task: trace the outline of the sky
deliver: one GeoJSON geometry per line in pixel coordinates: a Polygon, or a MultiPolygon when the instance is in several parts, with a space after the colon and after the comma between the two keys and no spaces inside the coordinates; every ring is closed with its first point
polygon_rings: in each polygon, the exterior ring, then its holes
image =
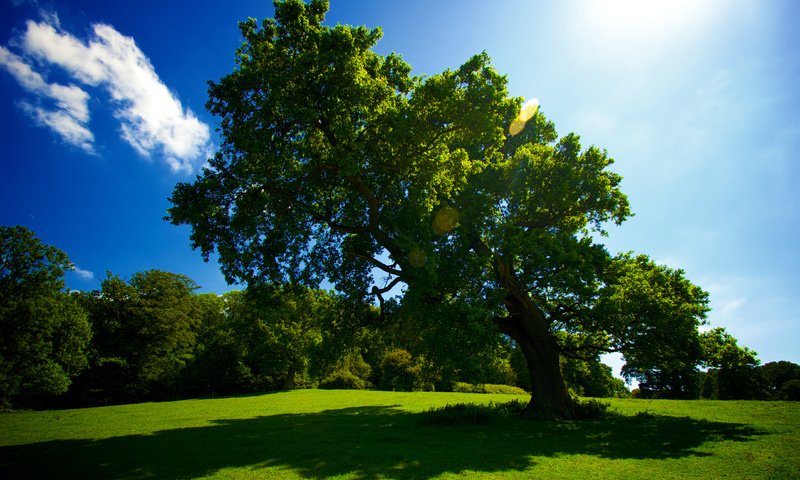
{"type": "MultiPolygon", "coordinates": [[[[498,71],[507,75],[511,95],[536,99],[562,135],[575,131],[585,144],[607,149],[636,215],[602,239],[612,253],[634,251],[686,272],[687,277],[710,293],[709,327],[724,327],[764,362],[786,360],[800,363],[800,289],[796,274],[800,268],[800,191],[795,187],[800,174],[800,41],[800,3],[792,0],[565,0],[554,2],[511,0],[333,0],[325,23],[380,26],[384,35],[375,51],[401,54],[420,76],[458,67],[471,56],[486,50],[498,71]]],[[[221,293],[230,290],[213,259],[207,264],[190,245],[188,227],[176,227],[163,220],[175,183],[192,181],[219,143],[218,119],[205,111],[207,81],[219,79],[234,69],[234,52],[241,42],[237,21],[273,16],[271,1],[164,1],[0,0],[0,226],[24,225],[43,241],[65,251],[77,268],[66,276],[68,289],[95,290],[108,272],[124,277],[152,268],[188,275],[206,291],[221,293]]]]}

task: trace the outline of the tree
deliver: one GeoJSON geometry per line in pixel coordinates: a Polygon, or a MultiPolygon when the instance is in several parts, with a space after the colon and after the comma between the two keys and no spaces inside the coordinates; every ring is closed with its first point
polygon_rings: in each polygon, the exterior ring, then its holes
{"type": "Polygon", "coordinates": [[[602,328],[609,333],[612,349],[622,352],[626,361],[622,373],[626,378],[639,380],[641,394],[646,397],[675,398],[698,398],[700,391],[700,375],[697,368],[702,358],[699,330],[708,311],[708,294],[685,278],[683,271],[657,264],[644,255],[623,254],[614,259],[605,271],[605,285],[600,289],[599,297],[590,317],[597,325],[593,330],[602,328]]]}
{"type": "Polygon", "coordinates": [[[73,378],[87,365],[87,346],[90,340],[90,331],[85,313],[70,295],[64,292],[63,274],[74,268],[66,254],[57,248],[44,244],[29,230],[20,226],[0,228],[0,406],[30,406],[40,403],[50,397],[66,392],[73,378]]]}
{"type": "Polygon", "coordinates": [[[83,302],[89,314],[94,335],[92,364],[83,388],[103,401],[129,401],[147,398],[160,398],[177,390],[182,371],[193,360],[196,337],[200,327],[200,309],[193,292],[199,287],[187,276],[158,270],[149,270],[133,274],[128,282],[110,273],[101,283],[101,289],[83,297],[83,302]]]}
{"type": "Polygon", "coordinates": [[[276,1],[274,19],[241,22],[244,43],[237,52],[235,71],[209,86],[208,110],[221,117],[222,146],[196,181],[176,185],[167,218],[175,225],[190,224],[192,244],[207,258],[215,250],[227,280],[250,284],[292,282],[315,286],[327,278],[346,296],[384,304],[384,295],[402,283],[406,286],[401,307],[437,323],[440,306],[481,302],[479,318],[513,339],[524,354],[531,376],[532,399],[527,412],[545,418],[569,416],[573,405],[560,369],[560,356],[572,347],[561,343],[557,332],[566,330],[582,336],[581,351],[610,349],[603,327],[589,318],[610,255],[594,238],[607,222],[622,223],[630,214],[627,198],[618,188],[622,177],[608,170],[613,161],[603,149],[581,147],[577,134],[559,138],[553,125],[531,104],[508,96],[506,78],[495,71],[485,53],[470,58],[461,67],[425,78],[411,75],[411,67],[395,54],[383,56],[371,51],[381,36],[379,28],[322,25],[328,2],[276,1]]]}
{"type": "MultiPolygon", "coordinates": [[[[780,361],[776,362],[769,362],[760,367],[761,374],[764,380],[767,391],[772,397],[778,398],[782,397],[781,390],[788,382],[795,381],[800,381],[800,365],[787,361],[780,361]]],[[[797,386],[791,388],[793,392],[797,392],[797,386]]],[[[793,400],[798,400],[796,394],[793,400]]]]}
{"type": "Polygon", "coordinates": [[[250,378],[250,388],[257,390],[293,389],[297,380],[304,375],[310,361],[310,354],[321,340],[320,325],[328,297],[326,292],[287,285],[259,285],[229,297],[227,306],[228,324],[232,329],[239,345],[240,361],[250,378]]]}
{"type": "Polygon", "coordinates": [[[703,363],[713,370],[713,398],[720,399],[759,399],[765,396],[763,379],[760,371],[757,367],[759,363],[756,352],[745,347],[739,346],[737,340],[723,328],[715,328],[700,335],[701,348],[703,363]]]}

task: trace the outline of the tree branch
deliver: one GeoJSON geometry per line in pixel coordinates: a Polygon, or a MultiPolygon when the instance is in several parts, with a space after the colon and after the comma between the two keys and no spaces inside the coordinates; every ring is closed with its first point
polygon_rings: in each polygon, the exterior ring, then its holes
{"type": "Polygon", "coordinates": [[[400,277],[404,275],[404,272],[391,267],[368,255],[358,253],[354,253],[357,257],[361,258],[374,266],[387,273],[400,277]]]}

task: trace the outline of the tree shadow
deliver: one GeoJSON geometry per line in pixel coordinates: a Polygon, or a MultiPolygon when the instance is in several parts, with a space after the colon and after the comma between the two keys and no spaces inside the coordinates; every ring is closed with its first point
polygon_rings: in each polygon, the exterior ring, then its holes
{"type": "Polygon", "coordinates": [[[708,442],[748,441],[760,433],[744,425],[662,416],[615,417],[596,421],[566,422],[539,422],[514,420],[486,426],[422,426],[419,414],[409,413],[394,407],[357,407],[315,413],[274,415],[248,419],[218,420],[211,426],[160,431],[145,435],[135,435],[94,440],[62,440],[0,448],[0,478],[64,478],[101,479],[191,478],[207,475],[228,467],[256,470],[272,466],[288,468],[303,477],[318,479],[347,474],[364,479],[389,478],[428,478],[448,472],[456,473],[468,470],[490,472],[524,470],[535,466],[534,457],[583,454],[609,459],[664,459],[711,455],[697,450],[708,442]]]}

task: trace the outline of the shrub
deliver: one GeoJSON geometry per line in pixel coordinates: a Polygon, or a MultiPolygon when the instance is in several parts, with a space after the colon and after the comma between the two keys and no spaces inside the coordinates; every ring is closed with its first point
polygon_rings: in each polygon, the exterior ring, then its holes
{"type": "Polygon", "coordinates": [[[371,387],[370,383],[348,371],[345,370],[341,371],[337,371],[320,381],[318,388],[323,389],[346,389],[363,390],[371,387]]]}
{"type": "Polygon", "coordinates": [[[397,391],[410,391],[423,389],[423,383],[421,372],[421,368],[413,362],[413,358],[408,351],[401,349],[395,349],[385,354],[381,362],[381,377],[379,386],[382,390],[397,391]]]}
{"type": "Polygon", "coordinates": [[[576,400],[569,416],[572,420],[587,420],[604,418],[612,414],[609,410],[610,405],[611,404],[592,399],[586,400],[576,400]]]}
{"type": "Polygon", "coordinates": [[[794,379],[795,380],[790,380],[783,384],[780,391],[780,396],[782,400],[800,401],[800,380],[794,379]]]}
{"type": "Polygon", "coordinates": [[[422,424],[427,425],[460,426],[473,425],[488,425],[509,417],[521,415],[525,408],[525,403],[516,400],[500,404],[493,403],[482,405],[460,403],[432,409],[422,412],[422,424]]]}
{"type": "Polygon", "coordinates": [[[476,384],[478,385],[462,382],[455,382],[452,387],[453,392],[470,393],[501,394],[507,394],[524,395],[529,393],[518,387],[508,385],[496,384],[476,384]]]}

